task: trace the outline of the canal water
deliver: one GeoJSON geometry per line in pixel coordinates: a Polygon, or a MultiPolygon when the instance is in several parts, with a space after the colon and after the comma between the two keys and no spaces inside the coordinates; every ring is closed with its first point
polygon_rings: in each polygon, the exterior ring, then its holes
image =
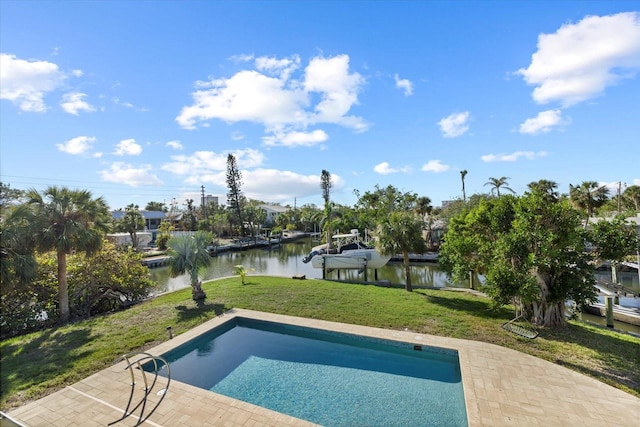
{"type": "MultiPolygon", "coordinates": [[[[303,275],[309,278],[322,278],[322,269],[313,268],[310,262],[306,264],[301,260],[310,252],[312,247],[320,243],[309,238],[305,238],[270,248],[255,249],[233,252],[224,252],[213,258],[210,266],[201,273],[201,279],[208,280],[230,276],[234,275],[234,267],[241,264],[250,275],[267,275],[291,277],[295,275],[303,275]]],[[[411,269],[411,276],[412,284],[417,287],[469,287],[469,282],[458,284],[450,281],[436,263],[414,263],[411,269]]],[[[186,274],[175,278],[170,277],[168,267],[151,268],[152,279],[158,284],[158,292],[168,292],[189,287],[189,279],[186,274]]],[[[378,270],[377,280],[397,284],[404,285],[404,270],[401,263],[391,262],[378,270]]],[[[364,272],[360,273],[355,270],[342,270],[330,272],[326,278],[361,282],[365,281],[364,272]]],[[[372,282],[376,280],[374,270],[367,270],[367,281],[372,282]]]]}
{"type": "MultiPolygon", "coordinates": [[[[304,275],[308,278],[322,278],[322,269],[313,268],[311,263],[305,264],[302,260],[318,242],[308,237],[274,247],[222,253],[212,259],[212,263],[200,276],[203,281],[235,275],[234,270],[235,265],[242,265],[249,275],[263,275],[291,277],[295,275],[304,275]]],[[[432,287],[437,288],[448,287],[469,288],[469,281],[458,283],[452,282],[436,263],[420,263],[412,263],[411,274],[412,286],[417,287],[432,287]]],[[[190,287],[189,278],[186,274],[171,279],[168,266],[150,269],[152,279],[158,284],[157,293],[169,292],[190,287]]],[[[377,281],[386,281],[392,284],[405,285],[404,270],[401,263],[391,262],[378,270],[377,281]]],[[[365,282],[364,274],[354,270],[341,270],[338,277],[338,271],[330,272],[326,278],[331,279],[359,282],[365,282]]],[[[615,321],[615,328],[640,333],[640,327],[615,321]]],[[[602,317],[584,314],[584,319],[596,324],[605,325],[605,321],[602,317]]],[[[637,284],[637,275],[634,280],[633,274],[623,274],[622,279],[635,288],[637,284]]],[[[373,270],[367,270],[367,281],[376,280],[373,270]]],[[[473,279],[478,283],[478,278],[473,279]]],[[[608,273],[599,273],[603,275],[608,273]]]]}

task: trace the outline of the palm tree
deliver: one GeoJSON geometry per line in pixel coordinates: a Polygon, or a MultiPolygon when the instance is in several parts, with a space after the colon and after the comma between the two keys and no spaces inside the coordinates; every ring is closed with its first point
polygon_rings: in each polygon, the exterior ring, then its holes
{"type": "Polygon", "coordinates": [[[430,216],[425,222],[425,216],[430,215],[433,210],[431,203],[431,199],[426,196],[422,196],[417,199],[415,208],[421,219],[423,223],[423,229],[426,222],[427,228],[427,240],[430,246],[431,244],[431,228],[432,220],[430,216]]]}
{"type": "Polygon", "coordinates": [[[422,236],[422,221],[413,213],[406,211],[393,211],[385,221],[379,224],[376,236],[376,247],[381,253],[386,255],[403,254],[403,265],[405,272],[405,289],[410,292],[412,291],[411,277],[410,274],[409,253],[424,253],[426,249],[424,240],[422,236]]]}
{"type": "Polygon", "coordinates": [[[628,187],[627,188],[622,195],[622,199],[626,207],[632,209],[636,212],[640,212],[640,185],[633,185],[628,187]]]}
{"type": "Polygon", "coordinates": [[[461,170],[460,173],[461,175],[462,185],[463,201],[466,202],[465,182],[465,178],[468,172],[467,170],[461,170]]]}
{"type": "Polygon", "coordinates": [[[557,201],[559,197],[559,194],[557,190],[558,184],[554,181],[543,179],[526,184],[532,193],[539,193],[543,195],[547,200],[552,201],[557,201]]]}
{"type": "Polygon", "coordinates": [[[40,193],[34,189],[29,190],[27,194],[28,202],[34,209],[36,233],[39,248],[44,251],[55,250],[57,255],[58,294],[60,318],[62,322],[68,321],[70,313],[67,278],[66,256],[73,251],[85,252],[88,256],[100,250],[110,217],[107,205],[102,197],[93,200],[91,192],[84,190],[72,190],[66,187],[56,187],[52,186],[40,193]]]}
{"type": "Polygon", "coordinates": [[[323,169],[321,172],[321,182],[322,196],[324,200],[324,206],[327,229],[326,240],[329,249],[331,249],[331,242],[332,238],[331,233],[331,213],[330,192],[332,185],[331,175],[328,171],[323,169]]]}
{"type": "Polygon", "coordinates": [[[211,261],[211,257],[206,249],[208,244],[212,241],[212,234],[202,231],[198,231],[191,235],[182,235],[171,238],[167,244],[169,251],[170,259],[169,264],[170,276],[175,277],[185,273],[189,274],[192,291],[192,300],[199,301],[206,299],[206,294],[201,287],[202,283],[199,279],[198,274],[201,269],[210,265],[211,261]]]}
{"type": "Polygon", "coordinates": [[[576,186],[570,184],[570,197],[572,201],[577,207],[586,211],[586,217],[584,227],[587,227],[589,218],[593,216],[595,210],[603,205],[607,200],[608,190],[605,185],[600,186],[594,181],[583,181],[580,185],[576,186]]]}
{"type": "Polygon", "coordinates": [[[0,221],[0,267],[3,290],[7,290],[5,286],[22,285],[29,283],[36,275],[36,263],[34,255],[34,251],[36,244],[33,233],[31,229],[34,222],[32,211],[29,205],[22,204],[15,206],[11,206],[2,209],[2,221],[0,221]]]}
{"type": "Polygon", "coordinates": [[[495,190],[497,197],[500,197],[500,187],[511,192],[512,194],[516,192],[508,186],[508,177],[504,177],[498,178],[490,177],[488,182],[484,184],[485,186],[490,185],[491,187],[491,194],[493,195],[495,190]]]}
{"type": "Polygon", "coordinates": [[[133,204],[129,204],[125,209],[125,213],[120,220],[116,222],[116,227],[117,229],[128,233],[131,239],[132,247],[134,251],[138,251],[138,241],[137,230],[143,230],[145,226],[145,220],[137,205],[133,204]]]}

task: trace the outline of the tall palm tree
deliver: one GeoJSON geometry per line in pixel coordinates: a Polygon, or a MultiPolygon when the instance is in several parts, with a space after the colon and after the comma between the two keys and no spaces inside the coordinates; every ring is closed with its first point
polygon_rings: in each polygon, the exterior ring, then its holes
{"type": "Polygon", "coordinates": [[[426,196],[420,196],[416,201],[416,212],[419,214],[423,224],[423,229],[426,224],[427,234],[427,240],[430,246],[431,244],[431,228],[432,220],[430,215],[433,210],[433,206],[431,204],[431,199],[426,196]],[[425,220],[425,216],[429,215],[429,219],[425,220]]]}
{"type": "Polygon", "coordinates": [[[403,254],[403,265],[405,273],[405,289],[411,293],[412,287],[410,272],[410,264],[409,253],[424,253],[426,249],[425,242],[422,236],[422,221],[413,213],[406,211],[395,211],[390,214],[386,220],[379,224],[376,236],[376,247],[381,253],[386,255],[403,254]]]}
{"type": "Polygon", "coordinates": [[[491,185],[491,191],[492,196],[495,192],[497,195],[497,197],[500,197],[500,188],[507,190],[512,193],[516,192],[508,186],[508,177],[502,177],[498,178],[490,177],[488,182],[484,184],[484,186],[491,185]]]}
{"type": "Polygon", "coordinates": [[[191,235],[182,235],[171,238],[167,244],[169,251],[170,258],[169,265],[170,275],[173,277],[186,273],[189,275],[192,289],[192,300],[199,301],[206,299],[206,294],[201,287],[202,283],[199,279],[198,274],[201,269],[210,265],[211,261],[211,257],[207,250],[207,245],[211,242],[213,237],[210,233],[202,231],[198,231],[191,235]]]}
{"type": "Polygon", "coordinates": [[[462,185],[463,201],[466,202],[465,180],[465,178],[468,172],[467,170],[461,170],[460,173],[461,175],[462,185]]]}
{"type": "Polygon", "coordinates": [[[323,169],[321,172],[321,182],[322,196],[324,200],[324,206],[327,229],[326,240],[329,249],[331,249],[331,243],[332,239],[331,230],[331,210],[330,195],[330,191],[333,185],[332,184],[331,174],[326,170],[323,169]]]}
{"type": "Polygon", "coordinates": [[[587,227],[589,218],[593,216],[595,210],[605,204],[607,202],[609,190],[604,185],[600,186],[594,181],[585,181],[576,186],[570,184],[570,200],[579,208],[585,210],[586,216],[584,227],[587,227]]]}
{"type": "Polygon", "coordinates": [[[52,186],[40,193],[33,188],[27,192],[28,203],[34,208],[36,233],[39,249],[46,251],[55,250],[57,255],[58,293],[60,319],[64,322],[68,321],[70,314],[67,280],[67,269],[66,264],[67,254],[73,251],[84,252],[88,255],[95,253],[100,249],[105,234],[108,230],[108,223],[110,216],[107,205],[102,197],[94,199],[90,191],[82,190],[72,190],[66,187],[58,187],[52,186]]]}

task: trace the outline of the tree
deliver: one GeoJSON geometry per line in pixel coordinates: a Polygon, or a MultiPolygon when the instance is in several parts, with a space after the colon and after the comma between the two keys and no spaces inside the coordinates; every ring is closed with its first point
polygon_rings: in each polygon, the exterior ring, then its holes
{"type": "Polygon", "coordinates": [[[463,201],[466,202],[465,180],[465,178],[468,172],[467,170],[461,170],[460,173],[461,175],[462,185],[463,201]]]}
{"type": "Polygon", "coordinates": [[[526,184],[531,192],[538,192],[546,198],[551,202],[557,201],[559,197],[559,194],[557,190],[558,184],[554,181],[543,179],[526,184]]]}
{"type": "MultiPolygon", "coordinates": [[[[149,268],[142,264],[142,254],[129,249],[118,248],[112,242],[104,241],[101,249],[92,255],[86,257],[79,254],[71,254],[67,260],[70,309],[73,318],[85,318],[98,314],[124,308],[147,297],[149,292],[155,285],[151,278],[149,268]]],[[[51,251],[39,257],[39,271],[36,286],[46,286],[51,277],[55,277],[53,263],[55,256],[51,251]]]]}
{"type": "Polygon", "coordinates": [[[37,243],[35,239],[33,227],[34,221],[33,212],[27,204],[2,207],[2,219],[0,223],[0,260],[1,280],[3,291],[10,287],[23,286],[36,276],[36,264],[34,251],[37,243]]]}
{"type": "Polygon", "coordinates": [[[593,216],[595,209],[599,208],[607,201],[608,189],[604,185],[600,187],[596,181],[583,181],[580,185],[576,186],[570,184],[570,197],[575,206],[585,211],[586,215],[584,226],[586,228],[588,224],[589,218],[593,216]]]}
{"type": "Polygon", "coordinates": [[[198,231],[192,235],[182,235],[171,238],[168,243],[170,259],[169,264],[170,275],[173,277],[186,273],[190,276],[190,284],[192,288],[192,299],[196,301],[201,301],[206,298],[206,294],[201,287],[202,283],[199,279],[198,274],[201,269],[210,265],[211,261],[211,257],[207,250],[207,246],[212,240],[212,234],[202,231],[198,231]]]}
{"type": "Polygon", "coordinates": [[[594,255],[596,259],[611,261],[612,282],[617,283],[617,271],[619,262],[624,260],[626,256],[636,253],[640,248],[640,241],[633,226],[625,221],[622,217],[619,216],[610,221],[605,219],[596,222],[592,227],[592,234],[590,240],[594,248],[594,255]]]}
{"type": "Polygon", "coordinates": [[[428,196],[422,196],[417,198],[415,211],[419,214],[421,219],[423,223],[423,229],[426,224],[427,234],[427,241],[430,247],[432,243],[431,236],[431,227],[433,220],[431,217],[431,214],[433,210],[433,206],[431,204],[431,200],[428,196]],[[429,216],[425,221],[425,218],[427,215],[429,216]]]}
{"type": "Polygon", "coordinates": [[[484,184],[484,186],[491,185],[491,191],[492,196],[495,192],[497,195],[497,197],[500,197],[500,188],[503,188],[514,194],[516,192],[508,186],[508,177],[504,177],[498,178],[490,177],[488,182],[484,184]]]}
{"type": "Polygon", "coordinates": [[[146,204],[145,209],[145,210],[150,211],[158,211],[162,212],[167,213],[168,211],[166,204],[163,202],[151,201],[146,204]]]}
{"type": "Polygon", "coordinates": [[[116,229],[119,231],[125,232],[129,234],[131,239],[133,249],[138,250],[138,244],[137,231],[145,229],[145,221],[139,209],[138,205],[130,204],[125,208],[125,212],[122,218],[116,222],[116,229]]]}
{"type": "Polygon", "coordinates": [[[245,204],[243,215],[248,224],[251,231],[251,236],[254,237],[258,234],[259,227],[265,223],[267,214],[265,210],[259,207],[259,202],[255,201],[250,201],[246,206],[245,204]]]}
{"type": "Polygon", "coordinates": [[[326,233],[326,241],[329,249],[331,249],[332,234],[331,231],[331,213],[330,192],[333,185],[332,182],[331,175],[328,171],[323,169],[320,176],[321,184],[322,195],[324,202],[324,206],[326,233]]]}
{"type": "Polygon", "coordinates": [[[242,185],[242,177],[241,172],[238,168],[235,157],[230,153],[227,158],[227,166],[226,179],[228,191],[227,196],[227,203],[230,210],[236,215],[232,218],[232,222],[238,225],[241,235],[244,235],[244,227],[243,210],[245,199],[241,189],[242,185]]]}
{"type": "Polygon", "coordinates": [[[587,232],[580,227],[580,214],[564,199],[551,204],[542,194],[535,192],[519,197],[511,196],[482,200],[478,206],[452,219],[440,250],[439,260],[441,267],[456,279],[461,280],[467,277],[471,270],[485,275],[484,289],[491,297],[497,306],[518,300],[528,318],[536,324],[547,326],[560,326],[565,324],[565,301],[571,299],[580,307],[595,301],[594,272],[592,257],[586,250],[587,232]]]}
{"type": "Polygon", "coordinates": [[[640,185],[633,185],[628,187],[627,187],[623,194],[622,199],[625,208],[633,210],[636,212],[640,212],[640,185]]]}
{"type": "Polygon", "coordinates": [[[58,292],[60,319],[64,322],[68,321],[70,316],[66,261],[67,255],[73,251],[80,252],[90,255],[99,250],[102,244],[104,235],[108,230],[108,223],[110,216],[106,203],[102,197],[93,199],[91,192],[84,190],[72,190],[66,187],[56,187],[52,186],[40,193],[33,188],[27,192],[28,203],[34,207],[36,221],[35,225],[39,248],[44,251],[55,250],[57,255],[58,292]]]}
{"type": "Polygon", "coordinates": [[[197,220],[195,212],[194,199],[186,199],[184,204],[187,209],[183,215],[182,224],[182,229],[190,231],[195,231],[197,227],[197,220]]]}
{"type": "Polygon", "coordinates": [[[424,253],[426,249],[425,241],[422,236],[423,221],[410,211],[393,211],[386,220],[380,223],[377,229],[375,243],[376,247],[381,253],[386,255],[403,254],[403,265],[405,273],[405,289],[411,293],[412,287],[410,272],[410,264],[409,253],[424,253]]]}

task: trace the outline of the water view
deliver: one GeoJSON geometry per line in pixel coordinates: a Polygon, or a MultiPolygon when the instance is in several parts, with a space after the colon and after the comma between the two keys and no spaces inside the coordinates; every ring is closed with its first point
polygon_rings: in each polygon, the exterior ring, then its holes
{"type": "MultiPolygon", "coordinates": [[[[308,278],[322,278],[322,269],[313,268],[310,262],[305,264],[302,260],[318,242],[309,238],[305,238],[268,249],[255,249],[244,251],[223,253],[213,258],[210,266],[201,276],[204,281],[234,275],[234,266],[243,265],[250,275],[269,275],[290,277],[296,275],[304,275],[308,278]]],[[[457,284],[449,280],[446,275],[436,263],[416,263],[411,270],[411,277],[413,286],[420,287],[469,287],[469,282],[457,284]]],[[[189,287],[189,280],[187,275],[171,278],[167,267],[151,269],[152,278],[158,285],[158,292],[168,292],[189,287]]],[[[401,263],[391,262],[378,270],[378,281],[387,281],[393,284],[405,284],[404,273],[401,263]]],[[[354,270],[342,270],[329,273],[327,279],[346,280],[360,282],[364,282],[364,274],[354,270]]],[[[372,281],[376,280],[373,270],[367,270],[367,280],[372,281]]]]}
{"type": "MultiPolygon", "coordinates": [[[[210,267],[200,276],[205,281],[235,275],[234,270],[235,265],[243,265],[250,275],[266,275],[290,277],[296,275],[304,275],[308,278],[322,279],[322,269],[313,268],[311,263],[305,263],[301,260],[310,252],[311,248],[319,243],[311,238],[306,238],[284,244],[275,247],[234,252],[225,252],[213,258],[210,267]]],[[[417,287],[433,287],[437,288],[448,287],[469,288],[469,281],[458,283],[452,282],[436,263],[413,263],[411,271],[412,286],[417,287]]],[[[169,292],[190,287],[187,274],[174,278],[170,277],[168,267],[151,268],[152,279],[158,284],[157,293],[169,292]]],[[[390,262],[378,270],[377,281],[384,281],[403,286],[405,282],[402,264],[398,262],[390,262]]],[[[354,270],[342,270],[329,273],[327,278],[332,279],[359,282],[364,282],[364,274],[354,270]]],[[[640,289],[638,277],[635,272],[624,272],[619,275],[622,284],[631,289],[640,289]]],[[[606,326],[605,318],[584,313],[582,319],[593,323],[606,326]]],[[[614,328],[640,333],[640,327],[616,321],[614,328]]],[[[595,274],[598,279],[610,280],[610,272],[600,270],[595,274]]],[[[375,281],[374,270],[367,270],[367,281],[375,281]]]]}

